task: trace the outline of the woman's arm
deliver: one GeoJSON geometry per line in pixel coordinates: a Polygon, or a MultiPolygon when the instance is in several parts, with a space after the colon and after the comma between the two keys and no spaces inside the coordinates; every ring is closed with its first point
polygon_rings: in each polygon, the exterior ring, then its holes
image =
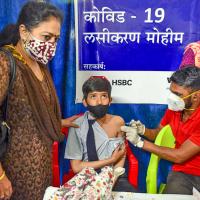
{"type": "Polygon", "coordinates": [[[61,126],[64,127],[71,127],[78,128],[79,126],[78,125],[74,123],[74,119],[75,120],[81,116],[79,115],[74,115],[72,116],[61,120],[61,126]]]}
{"type": "MultiPolygon", "coordinates": [[[[10,68],[8,59],[4,53],[2,52],[0,52],[0,78],[0,104],[1,106],[5,98],[8,91],[9,82],[10,76],[9,77],[10,72],[10,68]]],[[[0,161],[0,198],[3,199],[10,198],[10,197],[12,193],[12,187],[11,183],[7,177],[5,172],[0,161]]]]}
{"type": "Polygon", "coordinates": [[[11,183],[7,177],[4,170],[3,169],[2,165],[1,164],[0,162],[0,198],[2,199],[6,198],[4,199],[8,199],[11,197],[13,190],[12,192],[12,187],[11,183]]]}
{"type": "Polygon", "coordinates": [[[0,78],[1,76],[0,81],[0,104],[1,106],[6,96],[8,89],[9,84],[9,80],[10,76],[9,78],[10,69],[8,61],[8,59],[4,53],[2,52],[0,52],[0,69],[1,67],[0,74],[0,78]]]}

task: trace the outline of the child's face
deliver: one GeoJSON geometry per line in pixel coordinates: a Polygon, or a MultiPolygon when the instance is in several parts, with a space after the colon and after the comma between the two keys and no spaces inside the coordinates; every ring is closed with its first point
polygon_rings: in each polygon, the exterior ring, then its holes
{"type": "Polygon", "coordinates": [[[92,106],[101,105],[99,104],[103,105],[107,105],[111,103],[111,98],[109,98],[109,96],[107,92],[103,91],[102,92],[98,91],[92,91],[94,92],[90,92],[87,97],[88,98],[83,100],[83,104],[86,106],[88,105],[92,106]]]}

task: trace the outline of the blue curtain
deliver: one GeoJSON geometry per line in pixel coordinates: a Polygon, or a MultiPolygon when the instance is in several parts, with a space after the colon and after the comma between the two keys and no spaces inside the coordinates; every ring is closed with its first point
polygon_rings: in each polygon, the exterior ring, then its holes
{"type": "MultiPolygon", "coordinates": [[[[76,82],[75,49],[75,33],[74,29],[75,25],[74,18],[74,5],[72,0],[51,0],[47,1],[55,5],[60,8],[63,12],[64,16],[64,21],[62,26],[61,35],[61,40],[59,41],[57,50],[55,58],[52,61],[49,66],[52,75],[59,99],[61,107],[63,117],[67,117],[79,113],[86,111],[82,105],[83,104],[75,104],[75,86],[76,82]]],[[[166,105],[144,104],[112,104],[110,108],[110,113],[122,116],[126,122],[130,121],[132,119],[138,119],[142,122],[149,128],[153,128],[157,126],[166,109],[166,105]]],[[[22,0],[18,1],[14,0],[9,0],[5,1],[0,1],[0,30],[6,25],[10,23],[15,23],[22,4],[28,1],[26,0],[22,0]]],[[[132,146],[132,149],[139,161],[139,187],[140,191],[145,192],[146,183],[145,182],[146,175],[146,171],[149,159],[149,154],[143,151],[132,146]]],[[[66,143],[62,143],[60,151],[60,160],[63,165],[61,171],[61,176],[68,168],[68,161],[63,161],[64,145],[66,143]]]]}

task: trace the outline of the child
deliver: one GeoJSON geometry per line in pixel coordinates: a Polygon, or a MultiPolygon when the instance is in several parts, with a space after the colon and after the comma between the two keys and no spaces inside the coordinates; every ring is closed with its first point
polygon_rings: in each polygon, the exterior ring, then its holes
{"type": "MultiPolygon", "coordinates": [[[[98,77],[92,76],[84,83],[82,88],[83,94],[83,105],[88,109],[83,116],[79,117],[75,122],[80,128],[70,128],[65,151],[65,158],[70,159],[72,169],[76,173],[78,173],[87,167],[95,169],[99,173],[104,166],[109,166],[120,169],[119,167],[123,168],[125,162],[125,158],[126,154],[124,142],[124,136],[120,129],[121,126],[124,125],[124,121],[121,117],[113,115],[108,114],[107,112],[111,102],[111,85],[109,81],[104,77],[98,77]]],[[[136,190],[130,185],[126,176],[122,176],[117,180],[115,185],[114,190],[119,191],[124,191],[135,192],[136,190]]]]}

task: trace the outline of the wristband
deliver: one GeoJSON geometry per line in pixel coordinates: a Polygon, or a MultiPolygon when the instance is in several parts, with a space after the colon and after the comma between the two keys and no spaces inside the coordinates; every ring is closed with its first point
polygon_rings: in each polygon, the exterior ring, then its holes
{"type": "Polygon", "coordinates": [[[0,177],[0,182],[5,176],[5,171],[3,171],[2,175],[0,177]]]}

